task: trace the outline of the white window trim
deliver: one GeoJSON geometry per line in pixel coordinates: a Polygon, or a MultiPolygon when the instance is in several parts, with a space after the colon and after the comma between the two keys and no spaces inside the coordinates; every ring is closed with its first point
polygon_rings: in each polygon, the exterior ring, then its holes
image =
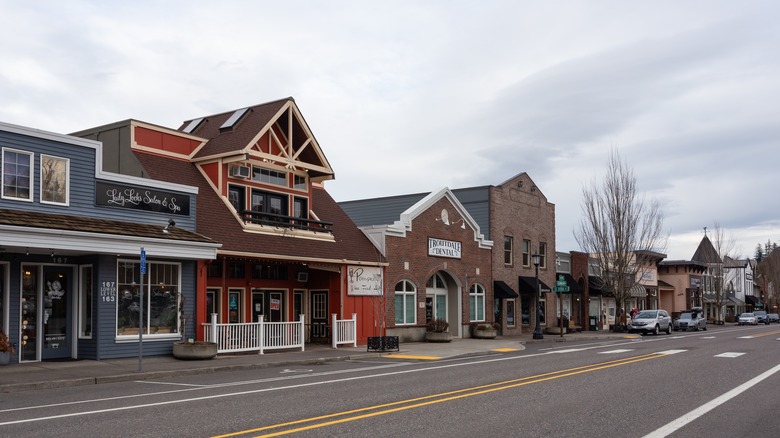
{"type": "Polygon", "coordinates": [[[477,302],[479,297],[482,298],[480,307],[482,311],[482,318],[477,320],[476,316],[480,313],[476,311],[479,309],[473,309],[474,313],[475,319],[470,319],[471,322],[483,322],[486,320],[485,307],[485,303],[486,295],[484,286],[478,283],[474,283],[469,289],[470,303],[472,298],[474,298],[474,302],[477,302]]]}
{"type": "Polygon", "coordinates": [[[0,157],[0,189],[2,193],[0,195],[3,199],[7,199],[28,202],[33,202],[34,196],[34,164],[35,166],[34,158],[35,160],[34,153],[27,151],[11,148],[3,147],[0,157]],[[5,156],[6,152],[11,152],[30,156],[30,171],[29,194],[29,198],[23,198],[11,196],[7,196],[5,193],[5,186],[4,182],[5,178],[4,172],[5,166],[5,156]]]}
{"type": "MultiPolygon", "coordinates": [[[[84,307],[86,303],[86,296],[89,295],[94,299],[98,297],[98,293],[95,293],[94,274],[94,270],[93,265],[80,265],[79,267],[78,310],[78,339],[92,339],[94,331],[95,321],[94,317],[95,315],[94,309],[96,304],[98,305],[103,301],[93,302],[91,303],[92,311],[92,321],[90,321],[90,325],[91,329],[89,335],[85,335],[83,331],[86,316],[84,314],[84,307]],[[89,270],[90,276],[89,280],[92,285],[92,290],[85,290],[85,282],[86,276],[84,272],[85,270],[89,270]]],[[[106,297],[110,299],[116,300],[116,294],[106,297]]]]}
{"type": "MultiPolygon", "coordinates": [[[[399,283],[407,284],[412,287],[412,290],[406,290],[406,285],[403,291],[394,290],[395,297],[402,296],[402,302],[404,307],[403,312],[403,316],[404,322],[395,322],[395,326],[405,326],[416,325],[417,317],[417,289],[415,285],[411,281],[407,280],[402,280],[396,283],[396,288],[399,283]],[[406,322],[405,319],[406,313],[408,309],[406,309],[406,298],[410,295],[414,296],[413,302],[414,302],[412,311],[413,319],[411,322],[406,322]]],[[[395,307],[395,300],[393,304],[395,307]]]]}
{"type": "MultiPolygon", "coordinates": [[[[116,285],[117,283],[115,310],[115,319],[114,323],[115,333],[115,341],[119,343],[126,342],[136,342],[139,337],[138,333],[127,335],[119,334],[118,320],[119,316],[119,306],[120,300],[119,295],[121,292],[119,286],[119,263],[136,263],[140,264],[140,259],[117,259],[116,264],[117,264],[116,285]]],[[[151,286],[151,279],[148,274],[152,265],[174,265],[178,266],[178,275],[177,282],[178,294],[182,293],[181,287],[182,275],[182,264],[177,262],[149,261],[147,264],[147,274],[142,275],[144,278],[143,293],[149,293],[151,286]]],[[[143,333],[143,341],[156,341],[172,339],[180,340],[185,335],[178,332],[181,325],[181,315],[177,314],[175,333],[165,333],[161,334],[147,333],[143,333]]],[[[180,305],[181,295],[177,299],[177,309],[180,305]]],[[[145,300],[143,306],[148,307],[149,303],[145,300]]],[[[148,318],[148,312],[144,312],[145,318],[148,318]]]]}
{"type": "Polygon", "coordinates": [[[54,156],[45,154],[40,154],[39,170],[41,175],[39,185],[39,196],[41,204],[46,204],[68,206],[69,204],[70,174],[70,159],[67,158],[54,156]],[[65,202],[60,202],[50,201],[44,200],[43,173],[43,163],[45,158],[65,161],[65,202]]]}

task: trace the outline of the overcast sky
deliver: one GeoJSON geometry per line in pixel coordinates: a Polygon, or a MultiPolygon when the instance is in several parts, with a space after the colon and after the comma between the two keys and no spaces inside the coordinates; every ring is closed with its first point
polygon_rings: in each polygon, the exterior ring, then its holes
{"type": "Polygon", "coordinates": [[[518,173],[527,172],[557,209],[557,251],[579,250],[572,234],[581,217],[582,188],[602,178],[610,148],[616,148],[636,174],[641,194],[661,201],[669,234],[668,259],[691,259],[705,228],[718,222],[735,240],[742,255],[752,257],[757,243],[780,240],[777,164],[780,152],[780,2],[774,1],[384,1],[36,1],[0,0],[0,121],[63,134],[130,118],[177,129],[183,120],[293,96],[337,175],[325,186],[337,201],[502,183],[518,173]]]}

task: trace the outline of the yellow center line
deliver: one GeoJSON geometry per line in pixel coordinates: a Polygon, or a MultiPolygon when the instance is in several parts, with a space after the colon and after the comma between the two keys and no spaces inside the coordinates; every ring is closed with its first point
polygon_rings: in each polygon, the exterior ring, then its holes
{"type": "Polygon", "coordinates": [[[648,354],[556,371],[473,387],[399,401],[314,417],[215,436],[214,438],[225,438],[304,424],[371,411],[375,411],[347,418],[337,419],[320,423],[263,435],[264,438],[289,434],[372,417],[459,399],[523,386],[531,384],[629,364],[666,356],[663,354],[653,353],[648,354]]]}
{"type": "Polygon", "coordinates": [[[760,337],[774,335],[780,334],[780,330],[776,330],[776,331],[761,333],[760,334],[752,335],[754,337],[760,337]]]}

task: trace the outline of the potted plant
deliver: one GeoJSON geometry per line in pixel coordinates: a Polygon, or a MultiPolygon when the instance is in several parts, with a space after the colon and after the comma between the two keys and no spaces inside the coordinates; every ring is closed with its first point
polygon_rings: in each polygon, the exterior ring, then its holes
{"type": "Polygon", "coordinates": [[[499,327],[497,323],[479,322],[472,322],[470,325],[472,337],[480,339],[495,339],[497,335],[499,327]]]}
{"type": "Polygon", "coordinates": [[[426,333],[425,338],[427,342],[450,342],[452,338],[450,332],[448,331],[449,327],[449,323],[443,319],[436,318],[430,321],[426,324],[426,333]]]}
{"type": "Polygon", "coordinates": [[[5,365],[9,363],[11,355],[14,353],[14,346],[10,341],[7,335],[0,329],[0,365],[5,365]]]}

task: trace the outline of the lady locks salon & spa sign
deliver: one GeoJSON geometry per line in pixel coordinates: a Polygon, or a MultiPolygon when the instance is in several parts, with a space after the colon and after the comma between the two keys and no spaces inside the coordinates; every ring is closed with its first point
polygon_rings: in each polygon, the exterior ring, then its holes
{"type": "Polygon", "coordinates": [[[433,256],[453,258],[460,259],[462,254],[462,246],[461,242],[432,238],[428,238],[428,255],[433,256]]]}
{"type": "Polygon", "coordinates": [[[188,195],[178,195],[174,193],[135,187],[132,186],[98,181],[96,184],[96,204],[99,206],[107,206],[168,213],[179,215],[189,215],[190,211],[190,200],[188,195]]]}

